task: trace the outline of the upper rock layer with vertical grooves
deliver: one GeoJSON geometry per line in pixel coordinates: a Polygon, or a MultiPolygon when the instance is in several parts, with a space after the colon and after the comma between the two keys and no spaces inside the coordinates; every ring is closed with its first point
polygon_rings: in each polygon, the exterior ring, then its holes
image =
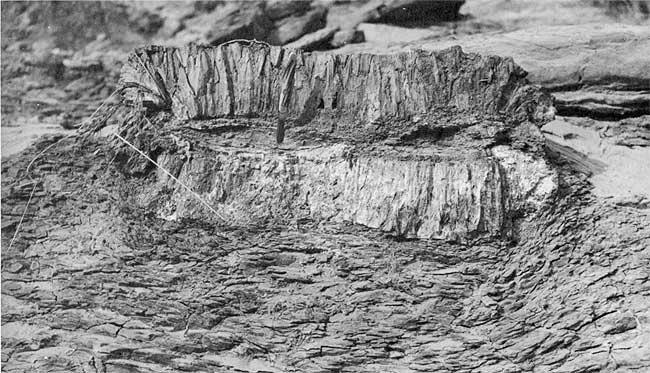
{"type": "Polygon", "coordinates": [[[458,47],[437,51],[411,51],[386,55],[309,53],[251,42],[226,44],[216,47],[191,45],[184,48],[148,47],[134,51],[123,68],[121,80],[126,101],[137,102],[159,109],[170,109],[179,119],[198,119],[232,117],[286,118],[296,126],[315,122],[346,127],[361,124],[407,121],[414,117],[427,117],[450,111],[482,116],[516,115],[533,121],[546,119],[550,110],[551,100],[535,88],[526,85],[525,72],[510,59],[465,53],[458,47]]]}

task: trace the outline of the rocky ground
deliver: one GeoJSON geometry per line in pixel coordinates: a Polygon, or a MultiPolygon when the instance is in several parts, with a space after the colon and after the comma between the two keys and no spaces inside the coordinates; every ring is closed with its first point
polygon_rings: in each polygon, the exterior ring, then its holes
{"type": "MultiPolygon", "coordinates": [[[[410,1],[248,3],[2,3],[2,371],[160,372],[160,371],[284,372],[642,372],[650,369],[650,36],[645,2],[477,1],[445,3],[447,8],[423,7],[410,1]],[[193,89],[215,77],[205,71],[218,71],[233,88],[262,78],[250,78],[249,63],[230,64],[220,56],[247,55],[246,45],[209,49],[206,59],[231,67],[203,69],[204,58],[191,63],[170,51],[169,64],[149,51],[129,55],[133,48],[148,43],[182,46],[190,40],[213,44],[244,37],[316,51],[274,68],[259,58],[259,71],[279,88],[258,101],[246,91],[193,89]],[[212,214],[193,196],[114,137],[116,132],[133,142],[219,211],[212,214]],[[367,79],[357,81],[345,74],[345,64],[319,75],[331,57],[368,67],[367,79]],[[435,64],[434,73],[417,76],[423,70],[413,69],[407,75],[390,71],[416,54],[401,54],[414,48],[424,49],[404,67],[435,64]],[[422,85],[438,94],[420,100],[395,88],[422,85]],[[464,51],[512,58],[528,72],[527,81],[511,60],[440,50],[459,44],[464,51]],[[231,105],[208,105],[209,99],[230,92],[231,105]],[[284,143],[275,142],[278,121],[287,122],[284,143]],[[285,74],[307,90],[291,94],[285,74]],[[349,77],[334,85],[331,70],[349,77]],[[25,172],[34,156],[58,140],[25,172]],[[437,109],[429,115],[416,115],[426,105],[437,109]],[[22,213],[26,217],[13,241],[22,213]],[[187,71],[186,86],[178,72],[187,71]]],[[[249,55],[262,56],[266,46],[249,55]]]]}

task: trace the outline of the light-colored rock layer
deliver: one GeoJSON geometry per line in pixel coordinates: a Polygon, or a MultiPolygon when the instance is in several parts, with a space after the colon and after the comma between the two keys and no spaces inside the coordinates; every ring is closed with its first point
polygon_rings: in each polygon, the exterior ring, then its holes
{"type": "MultiPolygon", "coordinates": [[[[590,180],[594,187],[593,193],[599,197],[610,198],[619,203],[630,203],[636,201],[650,201],[650,148],[647,143],[650,136],[650,129],[644,127],[632,120],[617,122],[604,122],[596,123],[592,120],[581,118],[559,118],[547,124],[543,128],[550,149],[564,158],[575,168],[590,176],[590,180]]],[[[641,118],[647,122],[650,118],[641,118]]]]}
{"type": "MultiPolygon", "coordinates": [[[[239,148],[220,148],[211,159],[205,154],[186,162],[179,156],[161,155],[159,163],[177,175],[179,179],[234,221],[273,219],[285,223],[306,217],[355,223],[410,238],[460,239],[482,235],[503,236],[508,235],[512,212],[541,204],[553,194],[557,185],[556,174],[546,163],[504,146],[493,149],[494,156],[481,150],[463,157],[443,156],[422,151],[418,153],[385,149],[368,154],[352,155],[349,146],[334,145],[282,153],[263,151],[245,151],[239,148]]],[[[159,212],[168,218],[198,217],[210,212],[160,170],[158,176],[162,184],[176,189],[159,212]]]]}

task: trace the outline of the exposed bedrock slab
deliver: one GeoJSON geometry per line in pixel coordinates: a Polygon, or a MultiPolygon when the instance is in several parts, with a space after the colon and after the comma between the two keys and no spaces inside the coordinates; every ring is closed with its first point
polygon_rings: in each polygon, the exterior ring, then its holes
{"type": "MultiPolygon", "coordinates": [[[[509,236],[512,215],[531,207],[537,207],[553,195],[557,184],[557,175],[546,163],[504,146],[497,147],[490,151],[478,151],[459,156],[442,155],[432,151],[378,149],[355,156],[352,148],[342,145],[333,145],[287,152],[272,150],[246,150],[239,148],[221,148],[210,154],[205,153],[188,161],[181,155],[161,155],[157,161],[234,222],[272,220],[283,223],[290,223],[304,218],[361,224],[403,237],[414,238],[459,239],[484,235],[509,236]]],[[[211,213],[160,170],[157,178],[164,187],[176,188],[161,205],[160,214],[168,218],[201,217],[211,213]]]]}
{"type": "Polygon", "coordinates": [[[562,182],[574,190],[542,212],[521,221],[521,241],[516,246],[490,240],[463,245],[435,241],[391,239],[350,224],[305,224],[287,227],[269,225],[239,228],[209,225],[205,220],[162,222],[136,206],[134,192],[146,179],[121,175],[105,155],[113,150],[103,141],[93,144],[65,141],[32,166],[41,178],[15,244],[9,248],[13,229],[21,218],[33,184],[22,182],[19,173],[50,140],[9,161],[2,166],[2,271],[2,364],[5,371],[154,372],[176,371],[245,372],[542,372],[565,373],[646,371],[650,363],[650,303],[648,299],[650,210],[595,202],[579,179],[562,174],[562,182]]]}
{"type": "MultiPolygon", "coordinates": [[[[628,25],[619,23],[595,24],[534,27],[503,33],[492,33],[445,37],[441,38],[436,35],[421,35],[420,40],[407,39],[413,37],[409,33],[401,43],[394,39],[392,46],[368,43],[345,46],[340,53],[372,53],[376,51],[399,53],[407,48],[421,48],[427,50],[437,50],[460,44],[465,51],[483,54],[492,54],[511,57],[529,73],[528,78],[534,83],[542,85],[553,92],[558,110],[563,113],[597,116],[632,116],[650,113],[650,33],[648,25],[628,25]]],[[[390,32],[384,28],[382,32],[390,32]]],[[[371,40],[373,35],[367,35],[371,40]]]]}
{"type": "Polygon", "coordinates": [[[297,127],[314,121],[332,126],[354,127],[369,123],[408,120],[414,116],[434,115],[445,110],[480,115],[520,115],[532,120],[546,120],[552,115],[550,98],[526,84],[524,71],[508,58],[467,54],[457,47],[439,51],[414,50],[395,54],[334,54],[310,53],[252,43],[246,44],[234,43],[213,47],[191,45],[183,48],[146,47],[132,53],[123,69],[121,80],[127,102],[142,102],[151,107],[170,110],[179,118],[259,117],[274,118],[280,115],[297,127]]]}
{"type": "MultiPolygon", "coordinates": [[[[146,105],[150,112],[169,112],[150,115],[157,128],[141,128],[138,121],[123,123],[122,132],[147,146],[146,141],[136,139],[138,133],[154,141],[160,129],[173,133],[174,140],[151,153],[160,164],[234,223],[271,220],[286,224],[306,218],[359,224],[408,238],[465,239],[481,236],[510,237],[513,218],[551,197],[557,185],[556,174],[546,163],[541,150],[544,139],[537,126],[553,115],[550,97],[523,79],[526,73],[509,59],[466,54],[458,47],[428,52],[417,50],[393,54],[331,54],[309,53],[251,42],[208,47],[192,45],[185,48],[148,47],[134,52],[125,66],[121,80],[125,102],[146,105]],[[279,148],[270,128],[280,124],[290,129],[279,148]]],[[[145,202],[166,218],[203,217],[210,212],[201,202],[158,169],[159,184],[146,192],[145,202]]]]}

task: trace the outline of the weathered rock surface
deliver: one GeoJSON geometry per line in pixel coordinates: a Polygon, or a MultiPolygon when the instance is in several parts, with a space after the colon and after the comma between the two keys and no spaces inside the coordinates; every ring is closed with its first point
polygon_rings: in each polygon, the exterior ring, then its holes
{"type": "MultiPolygon", "coordinates": [[[[31,178],[23,174],[32,157],[54,139],[37,143],[37,146],[2,162],[2,370],[10,372],[646,372],[650,367],[650,199],[602,198],[603,185],[613,186],[607,192],[626,193],[646,179],[647,117],[624,111],[624,119],[561,118],[544,127],[547,144],[529,117],[445,109],[426,116],[388,122],[391,131],[371,123],[354,135],[350,131],[316,131],[315,121],[303,127],[289,127],[284,143],[278,147],[269,126],[276,126],[275,118],[248,118],[240,115],[207,120],[182,120],[152,107],[146,112],[150,124],[133,107],[124,114],[122,106],[108,124],[124,123],[121,134],[164,164],[232,219],[225,225],[133,151],[118,149],[109,139],[91,136],[65,140],[33,164],[31,178]],[[467,239],[465,244],[429,239],[405,239],[351,221],[323,218],[303,204],[297,217],[284,216],[277,189],[284,196],[312,201],[311,194],[325,193],[319,181],[287,191],[277,180],[317,180],[316,177],[361,171],[387,181],[381,185],[369,179],[358,183],[407,205],[424,199],[411,193],[418,186],[387,178],[381,167],[392,174],[419,177],[413,170],[461,170],[463,166],[481,173],[485,165],[496,165],[509,201],[523,201],[520,205],[504,203],[508,242],[488,235],[467,239]],[[211,198],[217,160],[228,169],[248,169],[248,173],[229,172],[231,184],[269,192],[263,195],[249,193],[250,200],[278,208],[271,219],[246,219],[247,211],[236,210],[227,204],[251,205],[231,190],[223,203],[211,198]],[[9,245],[33,186],[36,186],[19,235],[9,245]],[[536,182],[555,178],[558,190],[549,196],[536,182]],[[168,217],[175,211],[187,217],[167,221],[155,217],[156,212],[168,217]],[[341,167],[338,149],[347,151],[348,170],[341,167]],[[286,172],[320,167],[320,174],[286,172]],[[308,197],[303,187],[317,187],[308,197]],[[573,170],[592,172],[590,179],[573,170]],[[550,169],[555,177],[541,178],[550,169]]],[[[48,117],[74,124],[95,108],[114,88],[106,52],[132,45],[131,26],[169,41],[203,14],[218,11],[218,3],[137,3],[150,9],[143,17],[132,12],[118,18],[117,31],[97,36],[103,9],[133,7],[132,3],[54,3],[71,10],[60,13],[51,31],[42,27],[40,15],[7,17],[7,7],[38,8],[38,3],[2,3],[2,151],[7,139],[6,125],[16,126],[14,107],[31,124],[48,117]],[[50,37],[91,39],[88,49],[78,55],[64,49],[61,59],[52,58],[50,37]],[[58,26],[71,20],[94,25],[85,30],[58,26]],[[7,26],[15,18],[28,26],[6,34],[7,26]],[[32,38],[6,41],[25,32],[32,38]]],[[[542,2],[508,0],[496,13],[510,27],[515,24],[546,31],[549,23],[586,20],[594,9],[566,0],[542,2]],[[535,10],[531,18],[521,18],[521,10],[535,10]]],[[[309,11],[305,3],[267,3],[264,13],[272,21],[309,11]]],[[[434,26],[461,39],[474,23],[476,31],[497,28],[480,20],[434,26]]],[[[455,210],[457,224],[440,220],[450,239],[452,230],[463,226],[458,211],[473,211],[471,201],[455,210]]],[[[330,48],[337,36],[329,30],[312,48],[330,48]]],[[[472,193],[431,194],[453,203],[472,193]]],[[[407,210],[401,221],[435,221],[407,210]]],[[[398,205],[366,194],[373,206],[398,205]]],[[[453,188],[449,180],[431,178],[432,186],[453,188]]],[[[391,215],[379,209],[371,211],[374,220],[391,215]]],[[[329,10],[357,5],[338,1],[329,10]]],[[[102,126],[104,112],[92,124],[102,126]]],[[[481,184],[470,178],[462,186],[481,184]]],[[[342,206],[321,204],[319,210],[342,206]]]]}
{"type": "Polygon", "coordinates": [[[643,204],[645,200],[650,201],[650,142],[650,123],[647,116],[645,117],[627,119],[617,122],[597,121],[587,118],[564,118],[560,117],[542,127],[549,143],[549,148],[564,154],[564,159],[569,158],[576,164],[578,170],[591,176],[590,180],[594,186],[593,193],[599,197],[612,198],[619,203],[643,204]]]}
{"type": "MultiPolygon", "coordinates": [[[[623,117],[650,114],[650,61],[647,57],[650,53],[650,29],[645,25],[607,24],[587,24],[583,25],[537,27],[498,34],[482,34],[447,37],[432,40],[406,41],[388,48],[396,53],[405,48],[417,47],[432,50],[458,45],[469,52],[510,56],[528,72],[528,79],[549,89],[555,97],[559,113],[600,117],[623,117]]],[[[375,48],[370,44],[358,44],[343,48],[343,53],[362,52],[371,53],[375,48]]],[[[386,53],[386,45],[380,49],[386,53]]]]}
{"type": "Polygon", "coordinates": [[[333,48],[338,48],[347,44],[362,42],[364,38],[363,31],[357,27],[364,22],[386,22],[411,25],[429,25],[436,22],[456,20],[459,16],[459,10],[465,0],[440,1],[386,0],[373,0],[365,2],[353,2],[341,4],[331,3],[325,28],[303,36],[302,41],[298,43],[287,45],[287,47],[302,48],[308,50],[325,50],[333,48]]]}
{"type": "MultiPolygon", "coordinates": [[[[154,111],[171,110],[175,118],[156,119],[154,127],[199,130],[201,137],[174,129],[177,142],[189,144],[192,149],[171,155],[163,146],[158,152],[158,163],[234,222],[274,220],[285,224],[304,218],[360,224],[406,238],[465,239],[480,236],[511,237],[512,217],[521,215],[528,207],[538,207],[552,196],[557,185],[556,174],[541,157],[543,138],[534,123],[541,123],[553,113],[547,96],[524,81],[523,72],[509,60],[464,54],[458,47],[439,52],[409,52],[393,55],[340,55],[308,54],[259,44],[230,44],[212,48],[192,46],[182,49],[153,47],[134,52],[124,69],[121,81],[126,102],[145,105],[154,111]],[[281,149],[271,147],[269,128],[286,121],[288,130],[281,149]]],[[[160,172],[158,176],[167,189],[181,188],[169,196],[160,190],[146,191],[156,202],[147,206],[170,218],[196,217],[207,213],[199,202],[188,198],[187,192],[160,172]]],[[[141,143],[135,134],[141,124],[125,123],[123,132],[141,143]]]]}
{"type": "Polygon", "coordinates": [[[299,49],[307,52],[322,49],[330,49],[329,47],[334,40],[334,38],[339,31],[339,27],[327,27],[303,36],[297,40],[287,44],[286,47],[292,49],[299,49]]]}
{"type": "Polygon", "coordinates": [[[190,46],[182,49],[153,47],[138,50],[130,56],[122,72],[121,82],[128,102],[141,102],[157,109],[171,109],[175,116],[182,119],[232,117],[277,117],[280,113],[300,127],[314,120],[330,127],[333,122],[354,127],[374,122],[403,121],[415,116],[430,116],[446,110],[486,116],[504,114],[512,116],[524,115],[523,120],[543,121],[552,116],[550,102],[545,95],[529,86],[523,78],[525,72],[508,59],[465,54],[459,47],[437,52],[412,51],[390,55],[356,54],[310,54],[295,50],[270,47],[256,43],[232,43],[218,47],[190,46]]]}
{"type": "MultiPolygon", "coordinates": [[[[545,162],[501,146],[489,151],[450,155],[438,154],[432,149],[414,151],[406,147],[380,147],[356,155],[353,147],[335,145],[278,152],[261,149],[246,150],[239,147],[211,147],[211,152],[204,151],[184,162],[185,155],[161,155],[158,162],[205,199],[232,222],[269,221],[288,224],[300,219],[327,220],[360,224],[406,238],[453,239],[488,235],[500,237],[511,236],[511,216],[521,214],[527,207],[537,207],[552,197],[557,185],[557,175],[545,162]]],[[[166,189],[176,190],[158,209],[174,218],[197,217],[199,213],[209,215],[209,211],[205,209],[182,188],[177,189],[174,181],[159,170],[158,179],[166,189]]]]}
{"type": "Polygon", "coordinates": [[[583,180],[562,172],[562,196],[555,204],[521,221],[519,242],[513,245],[487,240],[465,245],[423,240],[399,241],[350,224],[316,224],[307,220],[291,226],[218,227],[203,220],[160,221],[138,206],[137,192],[144,180],[117,172],[110,147],[100,144],[64,143],[34,165],[42,183],[37,188],[22,231],[11,250],[7,246],[33,186],[17,182],[30,156],[3,163],[2,368],[9,372],[45,371],[106,372],[215,371],[388,372],[527,372],[642,371],[648,367],[650,319],[648,209],[603,204],[590,197],[583,180]]]}
{"type": "Polygon", "coordinates": [[[316,7],[316,8],[309,10],[303,14],[297,14],[281,19],[274,24],[276,28],[269,37],[269,41],[275,45],[283,45],[298,39],[307,34],[323,28],[326,26],[326,21],[327,9],[323,7],[316,7]]]}
{"type": "Polygon", "coordinates": [[[263,2],[224,2],[223,4],[219,4],[211,11],[206,11],[200,12],[194,17],[193,22],[186,22],[186,27],[174,36],[180,41],[187,42],[194,41],[218,44],[235,39],[249,38],[253,39],[265,40],[273,29],[273,22],[269,19],[265,13],[265,7],[263,2]]]}
{"type": "MultiPolygon", "coordinates": [[[[172,44],[182,45],[191,42],[207,43],[216,45],[236,39],[254,39],[268,42],[275,45],[283,45],[322,28],[326,25],[327,8],[320,6],[313,6],[307,1],[298,1],[294,2],[284,1],[267,2],[261,1],[230,1],[232,2],[216,3],[208,9],[200,11],[191,11],[187,18],[179,21],[186,26],[173,34],[172,44]]],[[[167,4],[173,9],[182,6],[175,4],[167,4]]]]}

